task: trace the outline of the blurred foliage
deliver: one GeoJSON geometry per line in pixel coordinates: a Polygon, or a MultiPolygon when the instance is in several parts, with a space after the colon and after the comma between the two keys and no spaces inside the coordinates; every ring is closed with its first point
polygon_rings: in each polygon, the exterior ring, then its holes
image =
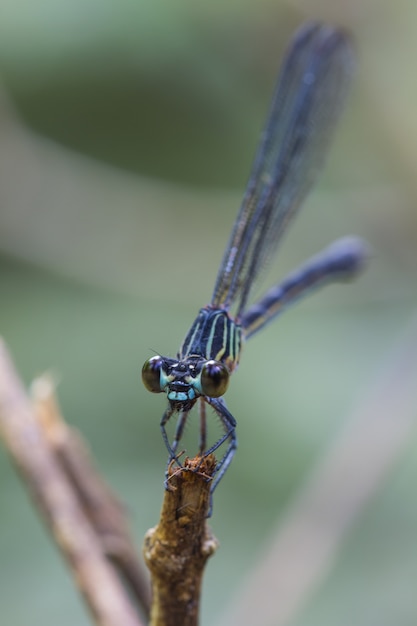
{"type": "MultiPolygon", "coordinates": [[[[404,0],[394,4],[369,0],[336,5],[327,1],[235,3],[67,1],[14,3],[0,0],[0,71],[4,90],[0,100],[0,279],[1,289],[0,328],[27,383],[40,372],[50,368],[60,381],[58,392],[65,417],[85,434],[104,473],[128,506],[138,543],[159,515],[165,454],[158,427],[165,401],[146,392],[139,381],[141,364],[154,350],[173,355],[195,314],[210,296],[216,269],[241,197],[283,50],[292,30],[304,19],[315,18],[341,23],[353,32],[359,53],[358,78],[322,182],[289,237],[269,275],[269,283],[332,239],[352,231],[370,240],[374,252],[369,269],[355,285],[332,288],[300,306],[246,346],[241,366],[228,394],[228,405],[238,420],[239,451],[216,495],[212,526],[222,545],[208,569],[203,600],[204,624],[213,624],[255,558],[265,537],[313,465],[377,375],[416,308],[417,233],[416,120],[417,89],[413,62],[417,32],[416,5],[404,0]]],[[[415,439],[348,539],[332,572],[294,624],[413,625],[417,616],[412,584],[417,574],[415,478],[415,439]]],[[[0,602],[3,624],[90,624],[74,589],[4,454],[0,454],[1,515],[0,520],[0,602]]]]}

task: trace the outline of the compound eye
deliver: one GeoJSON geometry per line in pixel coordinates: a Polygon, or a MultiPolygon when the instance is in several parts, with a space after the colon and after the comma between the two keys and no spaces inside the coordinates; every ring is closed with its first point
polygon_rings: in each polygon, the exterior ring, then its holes
{"type": "Polygon", "coordinates": [[[162,357],[158,356],[154,356],[147,360],[144,364],[142,370],[142,380],[144,385],[149,391],[154,393],[158,393],[162,392],[160,379],[161,371],[164,361],[162,357]]]}
{"type": "Polygon", "coordinates": [[[214,360],[211,360],[206,362],[202,368],[200,378],[201,389],[204,395],[216,398],[221,396],[226,392],[229,382],[229,372],[226,366],[222,363],[214,360]]]}

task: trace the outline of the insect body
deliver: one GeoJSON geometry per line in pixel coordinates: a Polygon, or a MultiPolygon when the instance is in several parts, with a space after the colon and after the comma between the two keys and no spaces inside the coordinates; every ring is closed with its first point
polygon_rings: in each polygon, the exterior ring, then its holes
{"type": "Polygon", "coordinates": [[[226,450],[217,464],[212,487],[212,492],[231,463],[236,447],[236,421],[227,408],[223,396],[227,389],[230,376],[238,364],[243,340],[249,338],[307,292],[329,282],[353,278],[362,267],[366,256],[366,246],[355,237],[339,240],[273,287],[256,304],[248,305],[252,287],[269,257],[274,251],[316,177],[326,153],[331,134],[343,106],[352,71],[353,57],[349,38],[340,30],[320,24],[308,24],[297,32],[286,54],[267,121],[255,159],[243,201],[221,263],[210,304],[200,310],[175,359],[157,355],[146,361],[142,371],[143,382],[149,391],[167,393],[168,407],[161,420],[162,434],[169,453],[169,462],[174,461],[181,466],[176,452],[190,411],[198,401],[200,410],[200,431],[199,454],[204,457],[214,452],[225,442],[226,450]],[[206,404],[211,406],[220,418],[224,433],[216,443],[207,449],[206,404]],[[178,417],[174,439],[170,442],[165,427],[168,421],[175,413],[178,417]]]}

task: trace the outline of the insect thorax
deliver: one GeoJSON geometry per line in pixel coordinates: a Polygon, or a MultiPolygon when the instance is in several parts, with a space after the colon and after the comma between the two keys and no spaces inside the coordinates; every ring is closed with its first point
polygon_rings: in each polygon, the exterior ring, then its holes
{"type": "Polygon", "coordinates": [[[207,360],[213,359],[225,363],[231,373],[234,370],[239,361],[242,339],[242,331],[241,326],[234,321],[224,310],[205,307],[200,310],[198,315],[182,344],[177,357],[182,360],[191,355],[198,355],[207,360]]]}

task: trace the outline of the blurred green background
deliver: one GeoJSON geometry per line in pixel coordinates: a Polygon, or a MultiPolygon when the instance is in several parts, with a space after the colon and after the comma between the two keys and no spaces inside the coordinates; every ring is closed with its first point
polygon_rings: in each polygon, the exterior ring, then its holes
{"type": "MultiPolygon", "coordinates": [[[[0,280],[1,290],[0,329],[27,384],[46,369],[60,380],[58,391],[64,416],[88,439],[101,469],[127,505],[137,542],[158,519],[166,454],[158,429],[165,401],[144,391],[139,370],[153,350],[173,356],[200,306],[208,302],[223,249],[240,202],[285,45],[294,29],[305,19],[322,19],[348,27],[355,38],[359,61],[355,84],[323,177],[286,240],[264,288],[336,237],[354,233],[366,238],[374,249],[369,270],[353,285],[332,287],[298,306],[246,346],[239,371],[226,398],[238,422],[239,451],[216,495],[212,526],[222,545],[206,571],[202,624],[213,624],[252,565],[266,536],[316,462],[378,375],[417,308],[417,83],[414,72],[417,49],[417,5],[410,0],[336,3],[325,0],[191,3],[142,0],[25,1],[18,3],[0,0],[0,280]]],[[[415,625],[417,564],[416,441],[414,437],[357,523],[328,578],[293,621],[293,625],[415,625]]],[[[66,572],[2,450],[0,454],[0,623],[9,626],[91,624],[66,572]]]]}

